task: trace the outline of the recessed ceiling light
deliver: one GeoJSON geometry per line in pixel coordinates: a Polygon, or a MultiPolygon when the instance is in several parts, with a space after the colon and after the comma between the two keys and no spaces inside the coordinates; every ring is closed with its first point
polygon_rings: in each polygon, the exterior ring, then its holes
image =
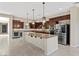
{"type": "Polygon", "coordinates": [[[63,10],[63,8],[59,8],[58,10],[63,10]]]}

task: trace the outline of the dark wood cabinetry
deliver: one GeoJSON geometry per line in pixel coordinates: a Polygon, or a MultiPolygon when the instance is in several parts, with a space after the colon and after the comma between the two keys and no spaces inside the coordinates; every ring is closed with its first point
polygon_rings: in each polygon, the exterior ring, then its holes
{"type": "Polygon", "coordinates": [[[32,29],[36,28],[35,27],[35,24],[29,23],[29,27],[32,29]]]}
{"type": "Polygon", "coordinates": [[[40,29],[41,29],[43,24],[41,23],[43,22],[35,22],[35,28],[40,29]]]}
{"type": "Polygon", "coordinates": [[[22,22],[18,20],[13,20],[13,28],[16,29],[20,29],[24,28],[24,22],[22,22]]]}
{"type": "Polygon", "coordinates": [[[56,24],[57,21],[68,20],[70,20],[70,14],[69,14],[67,15],[66,15],[55,17],[49,19],[49,24],[52,25],[56,24]]]}
{"type": "Polygon", "coordinates": [[[39,29],[40,28],[41,29],[43,25],[46,29],[48,29],[50,24],[51,26],[56,24],[57,20],[59,23],[59,21],[66,20],[70,20],[70,14],[66,15],[56,17],[50,18],[49,19],[49,20],[45,22],[44,26],[42,22],[35,22],[35,24],[30,23],[30,25],[29,23],[30,28],[35,29],[39,29]]]}
{"type": "Polygon", "coordinates": [[[35,22],[35,24],[29,23],[30,28],[35,29],[41,29],[43,24],[41,23],[43,22],[35,22]]]}

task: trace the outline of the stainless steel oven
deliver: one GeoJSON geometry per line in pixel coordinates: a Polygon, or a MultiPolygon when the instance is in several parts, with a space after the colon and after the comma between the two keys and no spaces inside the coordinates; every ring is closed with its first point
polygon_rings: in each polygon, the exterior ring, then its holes
{"type": "Polygon", "coordinates": [[[16,31],[18,32],[13,32],[13,38],[18,38],[22,37],[22,32],[16,31]]]}

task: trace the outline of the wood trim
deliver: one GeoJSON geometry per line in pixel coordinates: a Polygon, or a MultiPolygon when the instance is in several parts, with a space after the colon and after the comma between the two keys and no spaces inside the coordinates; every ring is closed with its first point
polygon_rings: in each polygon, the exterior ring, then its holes
{"type": "Polygon", "coordinates": [[[56,24],[56,21],[68,20],[70,20],[70,14],[61,16],[57,17],[51,18],[49,20],[49,24],[52,25],[56,24]]]}
{"type": "Polygon", "coordinates": [[[70,20],[70,14],[67,15],[56,17],[48,19],[54,21],[66,20],[70,20]]]}

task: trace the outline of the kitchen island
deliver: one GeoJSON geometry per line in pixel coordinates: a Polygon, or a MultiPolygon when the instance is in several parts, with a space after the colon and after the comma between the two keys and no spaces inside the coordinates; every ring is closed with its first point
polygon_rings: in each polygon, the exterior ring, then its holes
{"type": "Polygon", "coordinates": [[[42,49],[43,51],[44,49],[44,54],[47,55],[49,55],[54,52],[58,49],[58,36],[54,35],[47,34],[43,33],[30,32],[27,34],[26,32],[25,39],[26,41],[42,49]]]}

